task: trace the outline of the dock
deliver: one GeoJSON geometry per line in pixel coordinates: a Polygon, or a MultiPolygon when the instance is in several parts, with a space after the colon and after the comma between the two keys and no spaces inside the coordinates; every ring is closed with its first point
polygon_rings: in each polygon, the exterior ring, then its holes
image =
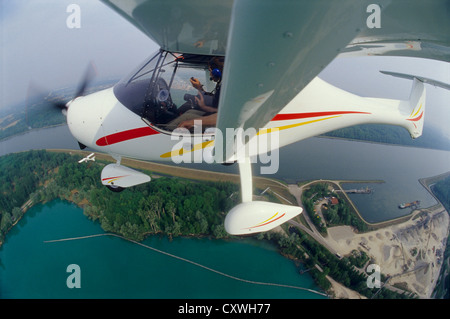
{"type": "Polygon", "coordinates": [[[341,190],[335,190],[335,192],[344,192],[348,194],[371,194],[373,190],[368,187],[359,189],[341,190]]]}

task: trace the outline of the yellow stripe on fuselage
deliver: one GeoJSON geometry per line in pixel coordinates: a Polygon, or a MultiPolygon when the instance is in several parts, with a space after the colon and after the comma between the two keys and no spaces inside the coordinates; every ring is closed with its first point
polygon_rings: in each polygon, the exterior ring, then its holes
{"type": "Polygon", "coordinates": [[[334,118],[340,117],[342,115],[338,115],[336,116],[332,116],[320,119],[313,120],[304,122],[287,125],[273,128],[265,128],[260,130],[257,134],[257,135],[268,134],[266,133],[271,133],[272,130],[283,130],[300,126],[318,122],[334,118]]]}
{"type": "MultiPolygon", "coordinates": [[[[206,148],[214,145],[214,140],[213,140],[195,144],[191,150],[186,150],[182,148],[169,152],[160,155],[161,158],[168,158],[176,156],[180,156],[187,153],[192,152],[206,148]]],[[[314,123],[330,119],[336,118],[342,115],[338,115],[336,116],[332,116],[324,118],[298,123],[278,127],[270,128],[264,128],[258,131],[257,135],[260,135],[272,133],[272,131],[283,130],[300,126],[314,123]]]]}
{"type": "Polygon", "coordinates": [[[214,145],[214,140],[212,140],[210,141],[203,142],[201,143],[195,144],[191,150],[186,150],[182,148],[169,152],[165,153],[160,156],[162,158],[167,158],[175,156],[179,156],[187,153],[192,152],[206,148],[214,145]]]}

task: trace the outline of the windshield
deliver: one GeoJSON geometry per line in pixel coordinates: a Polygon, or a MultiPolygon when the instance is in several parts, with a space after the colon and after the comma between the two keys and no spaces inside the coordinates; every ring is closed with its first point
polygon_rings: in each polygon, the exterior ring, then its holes
{"type": "MultiPolygon", "coordinates": [[[[212,57],[200,55],[182,55],[164,51],[160,51],[148,59],[114,87],[114,92],[119,101],[125,106],[148,122],[164,130],[172,131],[189,113],[191,117],[195,116],[199,117],[210,113],[196,107],[195,97],[200,92],[191,84],[191,77],[196,79],[202,84],[204,92],[214,92],[218,84],[210,79],[210,72],[207,65],[212,57]]],[[[214,93],[202,93],[206,104],[213,105],[214,93]]]]}

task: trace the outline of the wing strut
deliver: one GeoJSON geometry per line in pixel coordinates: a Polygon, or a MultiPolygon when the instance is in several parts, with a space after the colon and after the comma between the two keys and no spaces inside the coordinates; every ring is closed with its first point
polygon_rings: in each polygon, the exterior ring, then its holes
{"type": "Polygon", "coordinates": [[[245,159],[241,161],[238,162],[240,174],[241,187],[241,191],[242,201],[243,203],[252,201],[253,191],[252,175],[251,164],[249,157],[245,157],[245,159]]]}

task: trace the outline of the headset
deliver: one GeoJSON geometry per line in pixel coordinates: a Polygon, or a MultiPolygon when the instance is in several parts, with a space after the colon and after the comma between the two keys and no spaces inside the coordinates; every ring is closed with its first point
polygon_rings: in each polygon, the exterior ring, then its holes
{"type": "Polygon", "coordinates": [[[212,76],[211,81],[212,79],[213,78],[218,78],[220,80],[222,76],[222,75],[221,71],[217,68],[213,69],[211,72],[212,76]]]}
{"type": "Polygon", "coordinates": [[[220,64],[223,64],[224,60],[223,58],[215,57],[210,60],[209,64],[211,68],[211,72],[212,78],[211,76],[210,80],[217,79],[221,80],[222,76],[222,71],[218,68],[220,64]]]}

